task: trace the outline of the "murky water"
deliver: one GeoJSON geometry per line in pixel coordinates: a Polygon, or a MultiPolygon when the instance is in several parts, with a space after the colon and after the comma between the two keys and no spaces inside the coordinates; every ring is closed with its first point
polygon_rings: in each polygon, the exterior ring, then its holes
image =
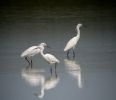
{"type": "Polygon", "coordinates": [[[0,24],[0,45],[1,43],[0,50],[0,96],[1,100],[37,100],[41,98],[44,100],[105,100],[116,100],[116,85],[116,63],[115,59],[116,55],[116,33],[115,35],[116,30],[115,25],[116,27],[116,17],[114,14],[114,9],[91,9],[93,8],[85,9],[74,8],[70,9],[66,8],[65,9],[61,8],[52,9],[48,8],[44,9],[37,8],[29,9],[21,9],[17,8],[16,9],[10,8],[4,8],[1,10],[2,14],[0,18],[1,23],[0,24]],[[44,51],[54,54],[60,61],[57,67],[57,72],[55,73],[53,66],[53,73],[51,76],[50,70],[50,66],[40,55],[36,55],[33,59],[33,69],[27,68],[28,63],[24,59],[20,58],[20,55],[24,50],[33,45],[36,45],[42,42],[45,42],[51,46],[51,49],[47,49],[44,51]],[[83,27],[81,29],[81,37],[79,42],[75,50],[76,55],[75,59],[66,59],[66,53],[63,52],[63,49],[68,40],[77,34],[75,28],[78,22],[83,24],[83,27]]]}

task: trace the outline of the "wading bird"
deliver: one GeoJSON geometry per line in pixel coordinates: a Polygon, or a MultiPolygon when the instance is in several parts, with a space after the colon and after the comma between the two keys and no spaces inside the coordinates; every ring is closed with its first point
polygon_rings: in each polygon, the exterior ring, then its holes
{"type": "MultiPolygon", "coordinates": [[[[56,67],[59,62],[60,62],[54,55],[50,54],[46,53],[48,54],[45,54],[43,53],[44,49],[42,46],[38,48],[40,48],[40,53],[42,56],[50,65],[55,64],[55,74],[56,72],[56,67]]],[[[50,70],[51,72],[52,75],[52,66],[50,70]]]]}
{"type": "Polygon", "coordinates": [[[31,65],[32,68],[32,57],[35,56],[35,55],[40,53],[40,48],[39,47],[43,48],[43,51],[45,46],[46,48],[47,44],[46,43],[42,43],[36,46],[32,46],[25,50],[21,55],[21,57],[27,59],[25,60],[29,63],[29,67],[31,65]]]}
{"type": "Polygon", "coordinates": [[[72,49],[73,51],[73,57],[75,57],[75,53],[74,50],[76,45],[79,40],[80,36],[80,28],[82,25],[83,24],[79,24],[76,26],[77,34],[77,35],[69,40],[64,49],[64,52],[68,51],[67,52],[67,58],[69,58],[69,50],[72,49]]]}

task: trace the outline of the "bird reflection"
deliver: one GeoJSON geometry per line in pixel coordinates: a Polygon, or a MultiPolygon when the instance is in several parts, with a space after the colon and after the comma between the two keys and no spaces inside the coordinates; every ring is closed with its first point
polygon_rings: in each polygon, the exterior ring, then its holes
{"type": "Polygon", "coordinates": [[[77,80],[77,84],[79,88],[82,88],[82,84],[81,73],[81,68],[79,64],[78,64],[73,60],[68,59],[64,59],[64,62],[68,71],[69,74],[77,80]]]}
{"type": "Polygon", "coordinates": [[[37,86],[42,83],[43,79],[44,81],[44,77],[41,73],[40,75],[40,72],[44,72],[44,70],[41,70],[29,68],[26,68],[22,69],[22,70],[21,74],[23,79],[31,86],[37,86]]]}
{"type": "Polygon", "coordinates": [[[39,98],[43,98],[45,93],[45,90],[49,90],[55,88],[59,81],[59,77],[56,77],[52,76],[47,79],[44,79],[43,83],[41,85],[41,92],[39,93],[35,93],[35,95],[39,98]]]}
{"type": "Polygon", "coordinates": [[[29,68],[24,68],[26,69],[23,69],[21,74],[23,79],[30,85],[33,86],[40,86],[41,88],[39,92],[34,94],[36,96],[39,98],[43,98],[45,94],[45,90],[49,90],[56,87],[59,81],[59,78],[55,70],[55,74],[51,74],[47,79],[44,74],[41,73],[45,71],[43,70],[41,70],[29,68]]]}

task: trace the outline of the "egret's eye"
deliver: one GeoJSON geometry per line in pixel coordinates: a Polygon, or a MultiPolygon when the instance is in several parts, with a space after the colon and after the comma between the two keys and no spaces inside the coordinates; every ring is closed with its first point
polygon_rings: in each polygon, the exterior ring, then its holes
{"type": "Polygon", "coordinates": [[[37,47],[34,49],[38,49],[38,47],[37,47]]]}
{"type": "Polygon", "coordinates": [[[35,49],[42,49],[40,47],[36,47],[35,49]]]}

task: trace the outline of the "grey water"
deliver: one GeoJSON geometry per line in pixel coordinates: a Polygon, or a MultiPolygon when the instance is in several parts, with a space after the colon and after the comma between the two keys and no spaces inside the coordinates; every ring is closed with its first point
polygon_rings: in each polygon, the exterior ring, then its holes
{"type": "Polygon", "coordinates": [[[115,8],[87,8],[89,9],[83,8],[70,8],[72,9],[66,8],[53,8],[55,9],[48,8],[39,8],[37,7],[29,9],[21,9],[17,7],[5,7],[0,10],[1,14],[0,19],[0,100],[36,100],[40,99],[47,100],[116,100],[116,77],[115,79],[116,73],[116,23],[115,8]],[[39,54],[33,57],[33,69],[27,68],[28,63],[24,59],[19,56],[24,50],[33,45],[37,45],[42,42],[46,42],[52,49],[46,48],[44,53],[50,53],[55,55],[60,61],[57,67],[57,72],[55,75],[54,66],[53,64],[53,75],[51,75],[50,70],[51,65],[48,64],[39,54]],[[83,25],[80,30],[81,36],[79,41],[75,49],[75,53],[76,55],[75,59],[72,59],[72,52],[70,52],[70,59],[67,59],[66,54],[63,50],[68,40],[77,34],[75,28],[78,23],[82,23],[83,25]]]}

